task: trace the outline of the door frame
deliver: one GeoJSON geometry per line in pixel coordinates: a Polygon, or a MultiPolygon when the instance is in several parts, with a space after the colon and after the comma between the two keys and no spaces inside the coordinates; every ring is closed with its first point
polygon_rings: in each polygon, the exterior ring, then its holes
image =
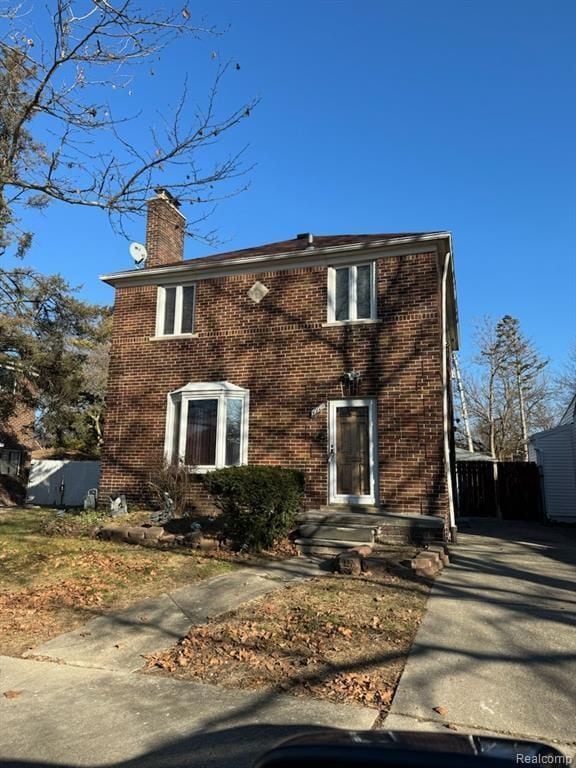
{"type": "Polygon", "coordinates": [[[328,504],[335,504],[373,505],[377,504],[378,496],[377,446],[377,421],[376,398],[342,398],[344,399],[328,400],[328,504]],[[337,474],[336,449],[337,444],[336,435],[336,412],[339,407],[368,407],[369,425],[369,449],[370,495],[340,495],[336,493],[337,474]]]}

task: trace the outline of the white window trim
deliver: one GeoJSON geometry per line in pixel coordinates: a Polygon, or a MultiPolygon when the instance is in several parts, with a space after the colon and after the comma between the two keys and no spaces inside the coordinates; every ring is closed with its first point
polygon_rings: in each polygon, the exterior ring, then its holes
{"type": "Polygon", "coordinates": [[[178,337],[183,338],[195,337],[196,313],[197,289],[196,283],[191,282],[189,283],[164,285],[157,287],[157,300],[156,323],[155,335],[153,339],[178,337]],[[193,308],[193,327],[191,332],[181,333],[182,315],[183,287],[194,287],[193,308]],[[164,334],[164,326],[166,299],[166,290],[171,288],[176,288],[175,305],[175,313],[174,332],[169,334],[164,334]]]}
{"type": "Polygon", "coordinates": [[[148,341],[160,341],[184,339],[191,339],[200,337],[198,333],[185,333],[181,334],[175,334],[155,336],[148,337],[148,341]]]}
{"type": "Polygon", "coordinates": [[[322,323],[322,327],[332,327],[337,326],[354,324],[355,325],[368,325],[381,323],[383,321],[379,318],[360,318],[362,319],[350,320],[334,321],[322,323]]]}
{"type": "Polygon", "coordinates": [[[327,325],[337,325],[355,323],[364,323],[373,321],[377,319],[376,265],[375,261],[359,263],[328,268],[328,288],[327,325]],[[370,318],[357,318],[357,268],[363,266],[371,266],[371,297],[370,318]],[[336,269],[348,268],[349,272],[349,318],[345,320],[336,320],[336,269]]]}
{"type": "Polygon", "coordinates": [[[228,382],[210,382],[206,383],[190,383],[179,389],[167,394],[167,411],[164,452],[165,459],[168,463],[176,459],[184,464],[185,455],[187,416],[187,403],[192,400],[211,399],[218,399],[218,408],[216,434],[216,463],[212,465],[205,465],[187,466],[188,470],[200,474],[227,466],[225,462],[226,446],[226,402],[231,399],[241,399],[243,403],[240,436],[240,465],[248,464],[249,391],[228,382]],[[172,457],[172,450],[174,435],[174,415],[178,399],[181,404],[180,414],[178,456],[172,457]]]}

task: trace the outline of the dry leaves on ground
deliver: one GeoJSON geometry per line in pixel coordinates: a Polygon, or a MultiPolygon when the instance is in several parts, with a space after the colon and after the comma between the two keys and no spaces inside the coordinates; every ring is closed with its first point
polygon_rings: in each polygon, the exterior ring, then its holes
{"type": "Polygon", "coordinates": [[[22,693],[22,691],[18,690],[8,690],[3,692],[4,699],[5,698],[11,700],[16,699],[20,697],[22,693]]]}
{"type": "Polygon", "coordinates": [[[48,514],[27,510],[17,510],[1,515],[0,524],[0,654],[17,655],[56,635],[76,628],[96,615],[113,610],[119,610],[133,603],[191,582],[230,569],[234,565],[208,559],[190,552],[160,552],[127,545],[112,544],[89,539],[55,536],[47,537],[39,533],[48,514]]]}
{"type": "Polygon", "coordinates": [[[387,709],[422,615],[427,593],[426,586],[391,576],[374,579],[361,579],[333,576],[314,580],[278,591],[243,606],[239,610],[193,628],[178,645],[166,652],[149,658],[149,667],[180,677],[191,677],[233,687],[262,688],[355,703],[387,709]]]}

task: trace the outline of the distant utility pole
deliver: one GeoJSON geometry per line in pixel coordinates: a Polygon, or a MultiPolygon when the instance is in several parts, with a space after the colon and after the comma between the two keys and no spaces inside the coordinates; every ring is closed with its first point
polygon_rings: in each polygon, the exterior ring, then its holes
{"type": "Polygon", "coordinates": [[[460,372],[457,354],[454,350],[452,353],[452,357],[454,376],[456,380],[461,406],[462,416],[464,424],[464,430],[467,441],[469,451],[473,453],[474,451],[474,446],[470,429],[468,411],[463,387],[460,372]]]}

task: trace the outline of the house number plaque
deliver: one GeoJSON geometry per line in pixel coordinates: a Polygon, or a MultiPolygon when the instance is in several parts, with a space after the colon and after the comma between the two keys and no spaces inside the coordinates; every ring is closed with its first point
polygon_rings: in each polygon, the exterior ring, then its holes
{"type": "Polygon", "coordinates": [[[310,413],[311,418],[314,418],[326,409],[326,403],[323,402],[311,410],[311,415],[310,413]]]}

